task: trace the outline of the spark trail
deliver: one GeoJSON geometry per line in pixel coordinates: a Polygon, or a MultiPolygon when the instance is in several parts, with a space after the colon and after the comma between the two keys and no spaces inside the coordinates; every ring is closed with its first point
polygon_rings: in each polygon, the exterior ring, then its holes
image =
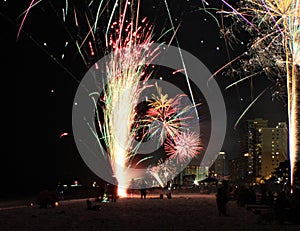
{"type": "MultiPolygon", "coordinates": [[[[226,0],[221,1],[231,10],[220,10],[219,12],[236,19],[236,23],[243,23],[245,29],[252,37],[249,42],[249,49],[242,55],[244,59],[237,59],[241,64],[240,68],[246,76],[255,75],[252,73],[261,73],[262,70],[267,77],[277,84],[274,93],[274,97],[281,98],[286,96],[282,92],[286,92],[287,96],[288,106],[289,145],[290,167],[290,179],[292,186],[294,182],[294,175],[299,143],[297,138],[299,134],[299,120],[298,116],[299,106],[299,79],[300,57],[300,0],[247,0],[235,7],[231,6],[226,0]],[[260,67],[260,71],[256,69],[260,67]],[[281,89],[285,86],[285,90],[281,89]],[[287,83],[284,85],[280,83],[287,83]]],[[[217,71],[218,72],[225,67],[217,71]]]]}

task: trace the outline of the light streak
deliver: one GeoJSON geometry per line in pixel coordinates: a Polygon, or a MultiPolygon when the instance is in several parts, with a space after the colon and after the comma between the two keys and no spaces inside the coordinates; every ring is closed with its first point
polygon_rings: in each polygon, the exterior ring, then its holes
{"type": "MultiPolygon", "coordinates": [[[[288,122],[290,170],[290,179],[292,186],[294,183],[294,177],[295,167],[299,145],[298,139],[299,129],[298,107],[299,101],[299,74],[300,62],[299,64],[300,46],[300,26],[299,22],[300,14],[300,4],[299,0],[248,0],[243,2],[237,9],[228,4],[225,0],[221,1],[230,8],[233,12],[227,12],[222,10],[221,13],[225,13],[234,17],[241,17],[246,23],[246,30],[252,35],[253,39],[249,41],[250,48],[245,55],[246,57],[241,69],[248,71],[252,69],[261,67],[265,74],[272,79],[285,78],[288,103],[288,122]],[[250,22],[244,15],[246,15],[251,18],[250,22]],[[258,32],[254,33],[253,29],[258,32]]],[[[237,59],[241,62],[243,60],[237,59]]],[[[252,102],[249,106],[253,105],[252,102]]],[[[250,108],[248,106],[246,110],[250,108]]]]}

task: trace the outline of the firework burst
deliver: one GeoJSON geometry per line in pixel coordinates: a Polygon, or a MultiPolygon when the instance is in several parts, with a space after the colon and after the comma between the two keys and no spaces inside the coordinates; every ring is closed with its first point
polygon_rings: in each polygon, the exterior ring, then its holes
{"type": "Polygon", "coordinates": [[[194,117],[186,115],[193,108],[193,105],[189,105],[185,106],[182,102],[186,95],[182,94],[179,94],[172,98],[169,97],[168,94],[163,94],[161,88],[156,84],[157,91],[157,95],[153,94],[151,99],[149,99],[148,103],[149,109],[148,109],[145,117],[142,121],[147,127],[147,132],[145,133],[145,137],[149,137],[153,139],[158,138],[158,145],[162,145],[167,137],[174,137],[179,135],[180,131],[184,130],[188,125],[187,120],[194,117]]]}
{"type": "MultiPolygon", "coordinates": [[[[137,130],[134,126],[137,115],[136,107],[139,99],[140,93],[147,87],[146,82],[152,73],[146,71],[147,66],[156,55],[157,50],[149,49],[152,44],[152,27],[139,18],[140,6],[140,1],[116,0],[110,1],[96,0],[78,1],[68,0],[60,2],[31,0],[28,9],[20,16],[22,19],[17,36],[18,40],[23,30],[23,26],[31,10],[38,5],[53,10],[66,33],[66,37],[62,44],[63,50],[61,55],[53,55],[52,48],[45,43],[41,45],[36,42],[46,53],[75,79],[80,82],[66,66],[68,57],[74,60],[75,56],[79,56],[86,69],[90,69],[94,64],[97,71],[106,73],[107,83],[103,88],[103,92],[93,92],[89,94],[94,101],[96,110],[97,130],[91,124],[87,125],[98,142],[102,153],[109,162],[113,173],[117,177],[119,193],[122,196],[129,181],[126,178],[126,169],[131,165],[130,161],[136,153],[138,144],[134,144],[137,130]],[[106,55],[109,57],[105,67],[97,67],[97,61],[106,55]],[[100,145],[105,143],[105,149],[100,145]]],[[[181,118],[184,113],[189,110],[190,106],[179,108],[179,103],[182,97],[181,95],[168,100],[166,95],[161,94],[151,101],[146,123],[154,125],[148,131],[153,134],[160,136],[159,141],[160,145],[167,136],[175,137],[184,125],[185,118],[181,118]]],[[[165,5],[172,28],[173,34],[171,40],[177,40],[176,31],[167,2],[165,0],[165,5]]],[[[33,40],[33,36],[27,36],[33,40]]],[[[190,90],[192,100],[193,95],[190,90]]],[[[181,58],[184,66],[183,58],[181,58]]]]}
{"type": "MultiPolygon", "coordinates": [[[[137,149],[133,144],[135,133],[132,129],[132,125],[136,114],[135,108],[138,102],[140,94],[146,86],[146,82],[150,75],[145,70],[147,66],[155,56],[157,50],[149,48],[152,44],[152,27],[146,23],[146,19],[139,19],[139,13],[140,1],[130,2],[128,0],[122,1],[117,0],[106,2],[102,0],[92,1],[82,1],[82,2],[67,0],[64,4],[48,2],[44,3],[54,11],[57,16],[59,21],[70,37],[65,46],[72,47],[74,54],[78,54],[83,62],[84,66],[88,69],[95,65],[95,69],[100,72],[95,74],[95,85],[105,81],[102,79],[97,80],[97,76],[102,75],[99,73],[106,73],[106,85],[99,88],[104,89],[103,92],[93,92],[89,94],[94,101],[96,110],[97,129],[88,124],[98,143],[102,154],[109,161],[112,172],[116,177],[119,185],[118,190],[120,196],[124,195],[128,182],[126,178],[126,169],[130,164],[130,160],[134,155],[137,149]],[[107,60],[105,67],[97,67],[97,61],[104,56],[106,54],[107,60]],[[101,147],[104,142],[105,148],[101,147]]],[[[23,19],[19,29],[18,38],[29,11],[37,4],[43,4],[39,1],[32,0],[29,7],[24,13],[23,19]]],[[[63,54],[61,60],[68,56],[63,54]]],[[[52,59],[59,60],[52,55],[51,55],[52,59]]],[[[60,66],[64,65],[59,62],[60,66]]]]}
{"type": "Polygon", "coordinates": [[[201,142],[200,141],[199,134],[198,134],[194,132],[184,132],[179,134],[175,137],[171,139],[167,139],[164,145],[164,148],[166,152],[170,159],[176,159],[178,164],[179,163],[189,161],[200,153],[201,148],[200,146],[201,142]]]}
{"type": "Polygon", "coordinates": [[[153,177],[162,188],[166,186],[169,180],[173,179],[176,176],[178,168],[178,164],[174,161],[171,159],[164,159],[166,160],[160,159],[157,163],[157,165],[151,166],[148,167],[148,173],[153,177]]]}

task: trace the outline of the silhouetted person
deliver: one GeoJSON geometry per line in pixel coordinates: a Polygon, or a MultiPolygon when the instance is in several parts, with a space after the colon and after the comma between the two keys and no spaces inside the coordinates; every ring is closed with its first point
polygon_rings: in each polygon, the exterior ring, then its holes
{"type": "Polygon", "coordinates": [[[36,201],[36,202],[40,207],[41,208],[47,208],[48,206],[49,205],[54,208],[56,203],[57,202],[59,201],[59,197],[57,192],[55,191],[50,191],[46,189],[47,190],[42,190],[38,195],[36,201]]]}
{"type": "Polygon", "coordinates": [[[252,185],[249,189],[248,203],[251,204],[256,204],[256,193],[252,185]]]}
{"type": "Polygon", "coordinates": [[[132,177],[130,185],[130,189],[131,199],[133,197],[135,185],[134,179],[132,177]]]}
{"type": "Polygon", "coordinates": [[[227,204],[229,200],[229,194],[228,181],[224,180],[223,182],[222,180],[222,186],[220,186],[217,190],[216,199],[218,211],[219,212],[219,216],[227,216],[227,204]]]}
{"type": "Polygon", "coordinates": [[[101,179],[99,183],[99,188],[97,197],[97,201],[101,202],[103,201],[106,188],[106,183],[105,181],[101,179]]]}
{"type": "Polygon", "coordinates": [[[109,189],[111,196],[111,200],[112,202],[116,202],[118,195],[118,182],[116,178],[114,176],[113,181],[113,182],[114,183],[110,184],[110,191],[109,189]]]}
{"type": "Polygon", "coordinates": [[[146,199],[147,189],[146,191],[146,186],[145,182],[142,182],[140,191],[141,195],[141,199],[146,199]]]}
{"type": "Polygon", "coordinates": [[[260,188],[261,186],[261,203],[263,204],[267,204],[267,189],[265,184],[261,184],[260,188]]]}
{"type": "Polygon", "coordinates": [[[274,193],[270,190],[268,190],[267,193],[266,200],[266,204],[270,206],[273,206],[274,202],[274,193]]]}
{"type": "Polygon", "coordinates": [[[64,187],[63,186],[59,181],[58,185],[57,190],[59,198],[59,200],[63,200],[64,198],[64,187]]]}
{"type": "Polygon", "coordinates": [[[285,209],[290,207],[289,206],[288,200],[286,194],[286,193],[283,189],[278,195],[276,198],[276,201],[274,205],[275,217],[275,218],[279,224],[282,224],[284,222],[285,210],[285,209]]]}
{"type": "Polygon", "coordinates": [[[142,188],[140,189],[141,195],[141,199],[146,199],[146,195],[147,193],[146,188],[142,188]]]}
{"type": "Polygon", "coordinates": [[[92,202],[91,201],[87,199],[86,202],[88,210],[99,210],[101,207],[101,205],[92,205],[92,202]]]}
{"type": "Polygon", "coordinates": [[[300,211],[300,189],[299,187],[295,187],[294,191],[290,198],[290,219],[294,224],[299,225],[300,225],[300,221],[299,217],[300,211]]]}
{"type": "Polygon", "coordinates": [[[238,192],[238,201],[237,199],[238,206],[243,207],[247,204],[249,203],[249,190],[245,185],[241,185],[243,186],[240,186],[240,188],[238,192]]]}

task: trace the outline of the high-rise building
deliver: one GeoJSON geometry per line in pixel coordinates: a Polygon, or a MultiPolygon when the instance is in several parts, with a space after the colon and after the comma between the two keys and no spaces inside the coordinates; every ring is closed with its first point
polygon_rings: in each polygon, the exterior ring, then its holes
{"type": "Polygon", "coordinates": [[[213,175],[215,177],[219,180],[223,180],[226,175],[227,175],[226,170],[226,157],[225,152],[221,151],[218,155],[213,165],[211,166],[210,171],[213,175]]]}
{"type": "Polygon", "coordinates": [[[225,152],[220,151],[218,156],[215,162],[215,173],[220,176],[224,176],[225,174],[226,163],[226,159],[225,152]]]}
{"type": "Polygon", "coordinates": [[[238,179],[246,179],[251,182],[257,182],[262,179],[267,179],[271,177],[272,173],[279,164],[279,163],[288,159],[288,146],[287,125],[285,122],[281,122],[275,127],[268,127],[268,121],[261,118],[257,118],[252,120],[247,120],[246,126],[244,128],[241,139],[241,144],[244,144],[241,148],[241,152],[239,157],[235,159],[230,169],[230,175],[232,176],[232,171],[239,174],[238,179]],[[238,165],[239,171],[236,168],[238,165]]]}
{"type": "Polygon", "coordinates": [[[265,120],[261,118],[255,118],[257,119],[249,120],[247,122],[247,127],[248,143],[247,141],[248,147],[248,152],[243,154],[246,158],[247,156],[248,164],[248,174],[247,172],[248,177],[252,179],[254,181],[259,178],[261,177],[261,153],[262,149],[261,145],[262,141],[262,128],[267,128],[268,126],[268,120],[265,120]]]}
{"type": "Polygon", "coordinates": [[[280,122],[276,127],[270,128],[262,128],[261,132],[262,136],[262,140],[261,147],[262,145],[261,157],[259,161],[261,162],[261,176],[266,179],[270,178],[275,170],[279,165],[280,162],[283,162],[288,159],[288,141],[287,124],[284,122],[280,122]]]}
{"type": "Polygon", "coordinates": [[[229,175],[229,179],[233,182],[238,183],[241,181],[245,180],[246,176],[247,178],[248,167],[248,163],[247,154],[244,154],[247,156],[241,156],[234,159],[231,159],[229,162],[229,170],[228,168],[229,175]]]}

